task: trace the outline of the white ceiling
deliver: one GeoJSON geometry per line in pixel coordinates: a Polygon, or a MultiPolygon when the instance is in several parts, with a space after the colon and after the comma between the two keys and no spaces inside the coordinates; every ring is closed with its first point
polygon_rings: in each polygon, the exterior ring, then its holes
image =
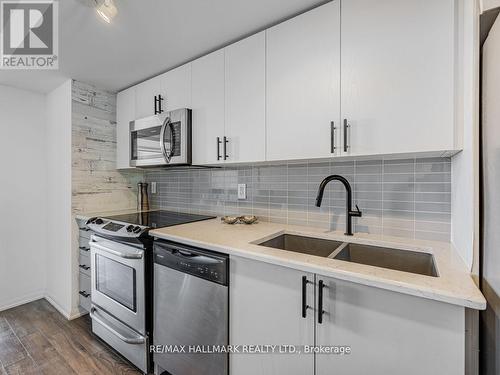
{"type": "Polygon", "coordinates": [[[60,47],[59,71],[0,71],[0,84],[42,92],[49,92],[68,78],[84,81],[112,91],[118,91],[242,38],[327,1],[323,0],[114,0],[119,10],[118,15],[111,24],[107,24],[98,17],[93,8],[89,6],[92,0],[60,0],[60,47]]]}

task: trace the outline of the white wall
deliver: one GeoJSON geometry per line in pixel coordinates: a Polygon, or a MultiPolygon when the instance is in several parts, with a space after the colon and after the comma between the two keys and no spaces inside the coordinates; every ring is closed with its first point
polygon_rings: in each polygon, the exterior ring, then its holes
{"type": "Polygon", "coordinates": [[[45,126],[45,99],[44,95],[0,85],[0,159],[2,163],[0,174],[0,310],[35,299],[43,297],[45,286],[46,221],[47,205],[46,198],[47,176],[45,126]]]}
{"type": "Polygon", "coordinates": [[[46,122],[47,164],[48,188],[45,198],[50,209],[44,222],[48,237],[47,246],[47,253],[45,265],[47,271],[46,294],[50,302],[58,308],[67,318],[73,315],[72,306],[72,273],[73,265],[71,247],[72,222],[71,209],[71,137],[72,133],[71,124],[71,80],[69,80],[47,95],[46,101],[47,111],[46,122]]]}
{"type": "Polygon", "coordinates": [[[478,131],[479,109],[478,105],[479,91],[479,4],[474,0],[461,0],[458,4],[459,21],[458,25],[460,32],[456,45],[457,49],[456,84],[456,106],[457,110],[455,120],[463,129],[462,139],[463,151],[452,158],[452,220],[451,241],[469,269],[477,276],[478,270],[478,224],[479,220],[478,201],[479,188],[478,131]]]}
{"type": "Polygon", "coordinates": [[[488,302],[488,309],[482,313],[483,330],[489,333],[482,336],[483,343],[482,356],[484,375],[494,375],[500,373],[500,232],[500,199],[499,195],[500,179],[500,46],[500,18],[497,18],[483,47],[483,84],[482,93],[483,103],[482,123],[484,188],[483,192],[484,206],[483,216],[484,220],[483,236],[483,257],[482,290],[488,302]]]}

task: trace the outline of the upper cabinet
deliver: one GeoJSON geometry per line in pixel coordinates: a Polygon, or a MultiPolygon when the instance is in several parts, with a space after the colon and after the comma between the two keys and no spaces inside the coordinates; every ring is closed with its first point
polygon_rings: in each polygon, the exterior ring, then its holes
{"type": "Polygon", "coordinates": [[[334,156],[337,152],[341,137],[339,130],[340,112],[340,1],[336,0],[267,30],[267,152],[267,160],[276,160],[321,158],[334,156]]]}
{"type": "Polygon", "coordinates": [[[382,1],[362,0],[347,0],[342,2],[342,85],[342,126],[347,125],[346,155],[364,155],[449,150],[454,150],[454,4],[453,0],[422,1],[416,0],[386,0],[382,1]]]}
{"type": "Polygon", "coordinates": [[[160,85],[160,89],[159,93],[162,99],[162,109],[169,111],[184,108],[191,108],[191,63],[188,63],[165,73],[159,77],[160,85]]]}
{"type": "Polygon", "coordinates": [[[266,36],[264,31],[225,48],[225,135],[227,143],[226,151],[226,162],[248,162],[265,161],[266,155],[266,90],[265,83],[266,61],[266,36]]]}
{"type": "Polygon", "coordinates": [[[192,160],[195,165],[218,165],[226,163],[243,163],[352,156],[371,156],[391,154],[412,154],[424,152],[439,155],[460,150],[459,121],[454,121],[459,95],[454,92],[460,85],[456,68],[460,66],[454,44],[460,33],[454,0],[423,1],[419,0],[344,0],[334,0],[275,26],[135,86],[133,91],[119,95],[118,112],[118,166],[124,169],[129,146],[127,121],[185,107],[192,109],[192,160]]]}
{"type": "Polygon", "coordinates": [[[132,87],[118,93],[117,98],[117,128],[116,132],[117,136],[117,169],[125,169],[130,168],[130,122],[136,119],[136,111],[135,113],[136,105],[136,87],[132,87]]]}
{"type": "Polygon", "coordinates": [[[135,109],[137,119],[151,116],[156,114],[161,111],[159,111],[159,106],[163,104],[161,98],[157,97],[161,94],[160,80],[158,76],[141,83],[136,86],[136,95],[135,99],[136,107],[136,111],[135,109]]]}
{"type": "Polygon", "coordinates": [[[227,139],[224,138],[224,50],[220,50],[196,60],[192,64],[192,131],[193,135],[192,142],[192,163],[196,165],[209,164],[218,164],[224,162],[225,149],[227,151],[227,139]]]}

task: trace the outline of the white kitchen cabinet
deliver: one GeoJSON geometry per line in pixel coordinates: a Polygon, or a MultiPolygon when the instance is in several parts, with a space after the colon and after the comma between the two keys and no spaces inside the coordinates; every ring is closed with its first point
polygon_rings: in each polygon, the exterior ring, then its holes
{"type": "MultiPolygon", "coordinates": [[[[135,86],[136,88],[136,116],[138,119],[155,115],[155,110],[159,109],[158,108],[158,103],[155,103],[155,100],[161,92],[161,86],[159,77],[154,77],[135,86]]],[[[162,104],[164,110],[164,100],[162,104]]]]}
{"type": "Polygon", "coordinates": [[[191,63],[188,63],[165,73],[160,76],[160,93],[164,99],[162,106],[165,111],[170,111],[183,108],[191,108],[191,63]]]}
{"type": "Polygon", "coordinates": [[[224,149],[227,144],[224,146],[224,50],[219,50],[192,62],[192,127],[193,131],[192,144],[192,161],[194,165],[213,164],[219,164],[224,162],[224,149]]]}
{"type": "Polygon", "coordinates": [[[451,0],[384,0],[375,2],[371,0],[350,0],[342,2],[342,96],[342,122],[345,118],[349,124],[346,155],[364,155],[449,150],[454,150],[454,33],[455,2],[451,0]]]}
{"type": "Polygon", "coordinates": [[[339,124],[340,116],[340,0],[335,0],[267,30],[267,152],[267,160],[309,159],[334,156],[339,150],[341,137],[339,124]],[[332,124],[336,129],[332,135],[332,124]],[[333,146],[338,147],[333,151],[333,146]]]}
{"type": "Polygon", "coordinates": [[[316,275],[317,285],[322,280],[325,286],[323,290],[323,323],[316,323],[316,346],[344,345],[351,347],[351,354],[347,355],[316,354],[316,375],[328,375],[335,373],[346,375],[370,374],[375,375],[401,374],[410,375],[432,374],[449,375],[464,374],[465,330],[465,313],[462,307],[357,284],[316,275]]]}
{"type": "MultiPolygon", "coordinates": [[[[231,256],[230,261],[230,345],[314,345],[314,313],[309,308],[306,318],[302,318],[302,277],[306,277],[311,283],[315,275],[287,268],[231,256]]],[[[235,375],[314,375],[314,355],[269,353],[263,354],[230,354],[230,374],[235,375]]],[[[312,283],[307,285],[306,296],[308,306],[314,306],[314,287],[312,283]]]]}
{"type": "Polygon", "coordinates": [[[253,162],[265,160],[266,142],[265,85],[266,65],[266,37],[265,32],[261,32],[225,48],[225,135],[228,141],[227,148],[227,162],[253,162]]]}
{"type": "Polygon", "coordinates": [[[116,155],[116,161],[117,169],[126,169],[130,168],[130,121],[136,120],[136,113],[135,109],[136,101],[136,88],[135,86],[117,93],[117,117],[116,134],[117,138],[116,155]]]}
{"type": "Polygon", "coordinates": [[[326,375],[337,374],[348,375],[371,374],[375,375],[400,374],[416,375],[427,374],[454,375],[464,373],[465,355],[465,311],[463,307],[336,279],[257,261],[231,256],[230,261],[230,345],[295,345],[304,351],[304,345],[311,347],[336,350],[349,348],[349,354],[249,354],[230,354],[231,375],[259,374],[268,375],[294,374],[301,375],[326,375]],[[302,295],[306,296],[306,318],[302,316],[302,295]],[[302,290],[302,279],[305,275],[307,282],[304,294],[302,290]]]}

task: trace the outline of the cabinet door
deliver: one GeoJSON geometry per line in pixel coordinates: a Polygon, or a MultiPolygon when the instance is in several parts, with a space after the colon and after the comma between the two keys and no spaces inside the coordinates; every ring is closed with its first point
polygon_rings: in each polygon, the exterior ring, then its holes
{"type": "Polygon", "coordinates": [[[191,108],[191,63],[189,63],[184,65],[163,74],[159,77],[160,81],[161,89],[160,93],[164,99],[162,106],[164,110],[169,111],[184,108],[191,108]]]}
{"type": "Polygon", "coordinates": [[[335,0],[267,30],[267,160],[301,159],[327,157],[336,154],[332,146],[339,146],[340,136],[339,128],[340,114],[340,0],[335,0]],[[338,129],[332,135],[332,124],[338,129]]]}
{"type": "Polygon", "coordinates": [[[160,82],[159,78],[155,77],[136,85],[136,118],[142,118],[151,116],[155,114],[155,96],[160,95],[160,82]]]}
{"type": "Polygon", "coordinates": [[[265,127],[266,123],[265,114],[265,74],[266,70],[265,51],[265,32],[261,32],[225,48],[225,134],[228,140],[227,150],[228,157],[226,162],[252,162],[265,160],[265,127]]]}
{"type": "MultiPolygon", "coordinates": [[[[325,284],[323,291],[323,323],[316,323],[316,346],[350,346],[351,354],[340,355],[330,354],[316,354],[316,375],[342,374],[347,375],[371,374],[376,375],[398,374],[413,375],[430,374],[451,375],[464,374],[464,345],[465,337],[464,308],[444,303],[338,280],[331,279],[316,275],[318,283],[322,280],[325,284]]],[[[319,300],[319,290],[317,294],[319,300]]]]}
{"type": "Polygon", "coordinates": [[[116,161],[117,165],[117,169],[125,169],[130,168],[130,122],[136,119],[135,109],[135,102],[136,98],[135,91],[135,87],[130,88],[122,91],[117,94],[117,126],[116,130],[117,142],[117,157],[116,161]]]}
{"type": "MultiPolygon", "coordinates": [[[[307,284],[306,295],[308,305],[314,306],[314,275],[291,269],[236,257],[231,257],[230,264],[230,345],[294,345],[298,346],[314,344],[314,314],[311,309],[307,310],[307,318],[302,318],[302,277],[306,276],[311,283],[307,284]]],[[[230,354],[230,374],[235,375],[314,375],[314,356],[302,354],[281,354],[277,352],[261,354],[230,354]]]]}
{"type": "Polygon", "coordinates": [[[342,119],[347,119],[349,124],[347,154],[359,155],[448,150],[453,150],[454,30],[454,0],[384,0],[375,2],[371,0],[350,0],[342,3],[342,119]]]}
{"type": "Polygon", "coordinates": [[[192,113],[193,129],[192,152],[193,164],[197,165],[210,164],[218,164],[224,162],[223,153],[224,146],[223,142],[224,132],[224,50],[219,50],[192,62],[192,113]],[[217,144],[218,139],[223,143],[217,144]]]}

